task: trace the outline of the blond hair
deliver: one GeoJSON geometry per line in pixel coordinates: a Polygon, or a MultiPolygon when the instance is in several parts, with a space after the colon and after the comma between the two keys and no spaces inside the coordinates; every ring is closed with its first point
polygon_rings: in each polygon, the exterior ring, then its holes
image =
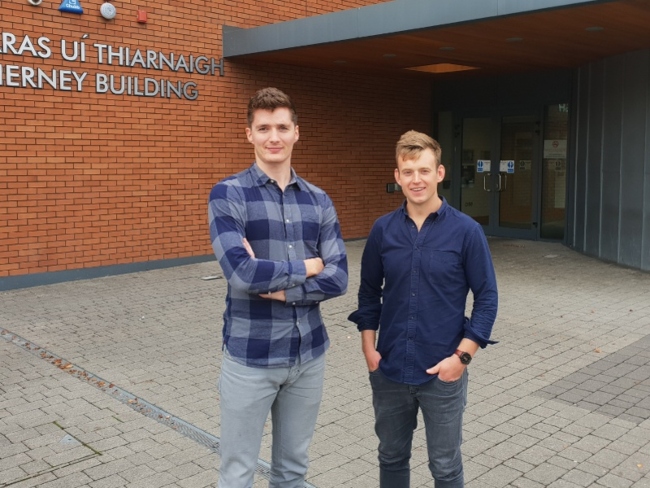
{"type": "Polygon", "coordinates": [[[406,160],[417,159],[420,154],[427,149],[429,149],[434,153],[436,160],[436,166],[440,164],[441,160],[441,146],[437,141],[426,134],[412,130],[410,130],[402,135],[398,141],[396,147],[396,159],[399,163],[399,159],[406,160]]]}

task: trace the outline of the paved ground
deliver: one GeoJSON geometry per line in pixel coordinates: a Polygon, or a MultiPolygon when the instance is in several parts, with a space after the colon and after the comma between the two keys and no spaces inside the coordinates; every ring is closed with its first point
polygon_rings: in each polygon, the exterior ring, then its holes
{"type": "MultiPolygon", "coordinates": [[[[218,462],[219,413],[216,386],[220,354],[220,318],[224,304],[225,282],[221,278],[206,280],[202,277],[222,275],[215,262],[26,289],[0,292],[0,487],[168,487],[197,488],[215,486],[218,462]]],[[[559,244],[493,239],[491,245],[499,282],[501,303],[493,337],[501,342],[480,352],[470,368],[470,399],[466,414],[464,452],[467,488],[504,488],[650,487],[650,274],[622,268],[582,256],[559,244]]],[[[367,377],[355,327],[345,319],[355,305],[362,241],[349,242],[351,281],[349,295],[322,304],[331,339],[324,399],[312,448],[308,484],[317,487],[377,487],[376,443],[367,377]]],[[[422,431],[418,430],[414,449],[412,486],[433,486],[427,471],[422,431]]],[[[265,460],[269,459],[268,435],[263,446],[255,488],[265,486],[265,460]]]]}

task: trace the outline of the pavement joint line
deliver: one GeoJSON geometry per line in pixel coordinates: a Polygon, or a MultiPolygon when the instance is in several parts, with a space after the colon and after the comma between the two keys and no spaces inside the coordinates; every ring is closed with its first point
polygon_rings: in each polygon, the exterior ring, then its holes
{"type": "MultiPolygon", "coordinates": [[[[81,368],[76,365],[6,329],[2,328],[0,332],[0,337],[22,349],[52,364],[63,371],[95,387],[141,414],[169,427],[205,447],[220,455],[220,439],[213,435],[193,425],[140,398],[108,381],[81,368]]],[[[262,459],[258,459],[255,472],[264,478],[270,481],[270,464],[262,459]]],[[[318,488],[308,482],[304,482],[304,488],[318,488]]]]}
{"type": "Polygon", "coordinates": [[[49,468],[45,469],[16,480],[1,484],[0,483],[0,488],[4,488],[13,485],[36,478],[45,474],[54,472],[54,471],[80,463],[93,458],[101,454],[93,452],[93,454],[89,454],[78,459],[72,460],[62,464],[53,466],[49,468]]]}

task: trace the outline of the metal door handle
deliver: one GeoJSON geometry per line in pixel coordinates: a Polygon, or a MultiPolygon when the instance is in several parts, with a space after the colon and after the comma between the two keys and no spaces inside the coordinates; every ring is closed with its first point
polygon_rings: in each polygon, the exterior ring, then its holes
{"type": "Polygon", "coordinates": [[[502,189],[501,186],[501,172],[499,175],[499,191],[502,192],[506,190],[507,188],[507,174],[504,174],[504,184],[502,189]]]}
{"type": "Polygon", "coordinates": [[[484,191],[489,192],[493,191],[492,190],[491,188],[487,188],[486,185],[486,179],[488,176],[492,176],[488,173],[486,174],[484,174],[483,185],[483,187],[484,191]]]}

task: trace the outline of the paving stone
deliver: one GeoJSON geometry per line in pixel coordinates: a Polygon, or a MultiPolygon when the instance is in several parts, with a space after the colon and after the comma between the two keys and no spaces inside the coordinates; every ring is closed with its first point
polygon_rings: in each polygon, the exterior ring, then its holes
{"type": "Polygon", "coordinates": [[[527,473],[525,475],[526,478],[540,483],[546,486],[561,478],[565,474],[567,470],[548,463],[542,463],[537,466],[527,473]]]}
{"type": "Polygon", "coordinates": [[[504,465],[500,465],[478,477],[475,481],[479,484],[483,484],[483,486],[500,487],[505,487],[515,480],[520,477],[522,473],[504,465]]]}
{"type": "MultiPolygon", "coordinates": [[[[648,487],[648,470],[650,452],[650,307],[645,290],[650,289],[650,275],[596,261],[555,243],[490,239],[501,292],[499,316],[493,335],[500,343],[480,351],[470,370],[469,404],[466,410],[463,453],[468,488],[561,488],[619,486],[648,487]]],[[[201,281],[200,277],[220,272],[215,262],[2,292],[3,312],[2,326],[211,434],[219,436],[219,419],[217,385],[220,351],[220,321],[225,295],[224,280],[201,281]]],[[[32,472],[44,468],[43,455],[70,464],[14,486],[56,486],[64,480],[70,488],[104,488],[128,486],[200,488],[215,485],[219,455],[160,422],[155,421],[13,343],[0,338],[0,451],[11,455],[0,455],[1,473],[15,469],[32,472]],[[102,453],[77,463],[70,451],[53,449],[45,442],[67,433],[102,453]]],[[[324,399],[312,447],[309,481],[318,487],[355,488],[377,486],[378,473],[370,389],[356,329],[345,318],[355,306],[362,241],[346,242],[350,258],[350,294],[322,304],[332,343],[328,356],[324,399]]],[[[421,418],[414,440],[412,487],[431,486],[421,418]]],[[[260,455],[268,460],[270,436],[267,431],[260,455]]],[[[256,475],[254,488],[266,486],[266,479],[256,475]]]]}

